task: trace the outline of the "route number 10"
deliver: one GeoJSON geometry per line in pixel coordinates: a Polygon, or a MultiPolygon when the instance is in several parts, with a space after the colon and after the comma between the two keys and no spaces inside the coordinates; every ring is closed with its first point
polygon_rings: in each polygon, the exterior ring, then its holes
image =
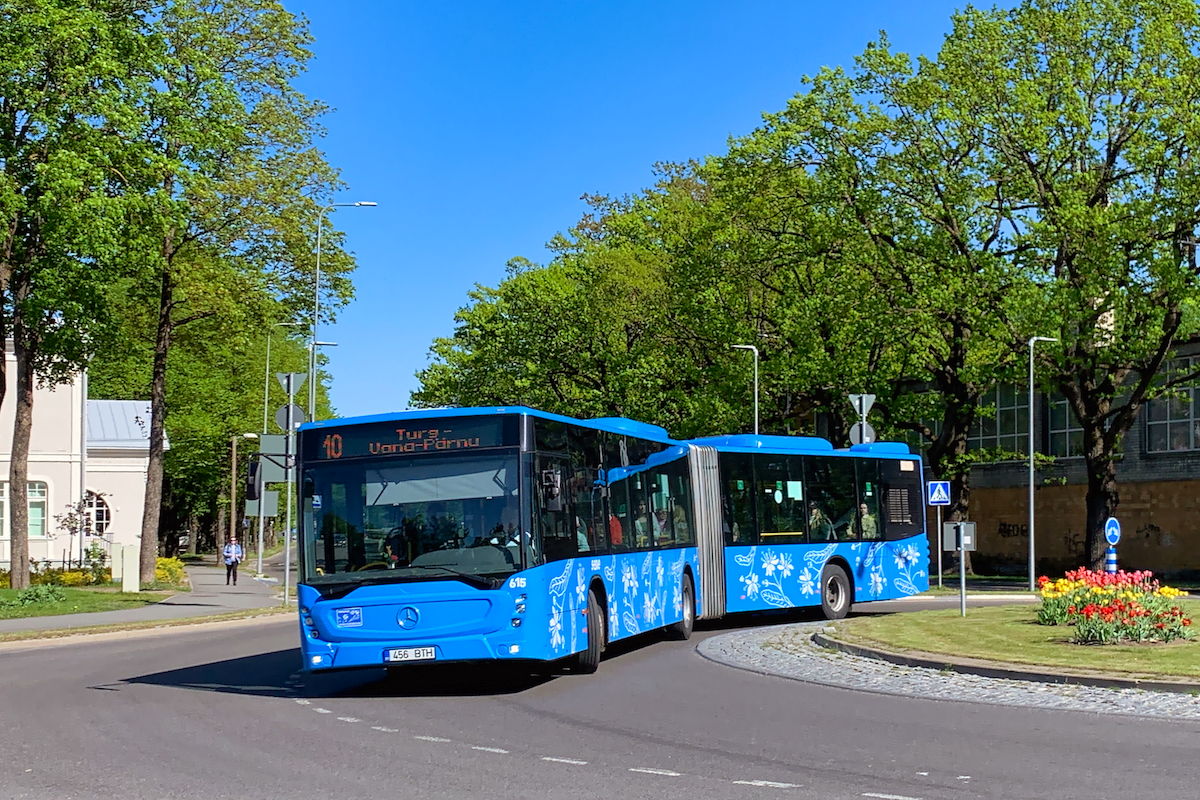
{"type": "Polygon", "coordinates": [[[339,433],[325,436],[323,443],[326,458],[337,459],[342,456],[342,437],[339,433]]]}

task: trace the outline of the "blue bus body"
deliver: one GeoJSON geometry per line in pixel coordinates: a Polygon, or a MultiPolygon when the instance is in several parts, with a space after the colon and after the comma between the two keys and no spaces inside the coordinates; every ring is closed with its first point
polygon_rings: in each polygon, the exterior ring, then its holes
{"type": "Polygon", "coordinates": [[[622,419],[578,420],[516,407],[417,411],[308,424],[300,429],[301,522],[299,602],[303,668],[313,670],[388,667],[427,661],[555,661],[571,656],[597,658],[595,647],[670,625],[689,634],[691,620],[738,612],[822,605],[822,575],[834,564],[848,573],[854,602],[909,596],[928,588],[920,461],[902,445],[876,445],[837,452],[821,439],[733,436],[679,443],[660,428],[622,419]],[[915,503],[901,509],[889,493],[889,520],[882,519],[882,493],[894,491],[873,480],[845,497],[870,501],[859,519],[844,519],[827,533],[857,540],[809,543],[808,526],[796,523],[805,485],[796,481],[737,477],[737,458],[775,458],[765,468],[803,470],[810,464],[871,478],[903,461],[915,503]],[[723,495],[718,474],[740,487],[747,482],[763,506],[752,524],[730,525],[731,500],[723,495]],[[792,507],[791,530],[779,529],[777,508],[792,507]],[[589,630],[589,597],[593,615],[604,630],[589,630]],[[879,523],[862,522],[873,509],[879,523]]]}

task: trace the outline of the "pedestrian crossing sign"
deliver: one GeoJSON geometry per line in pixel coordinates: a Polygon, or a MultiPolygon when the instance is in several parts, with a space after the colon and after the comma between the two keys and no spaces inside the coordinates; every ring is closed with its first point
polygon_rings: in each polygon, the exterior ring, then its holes
{"type": "Polygon", "coordinates": [[[933,506],[947,506],[951,504],[950,497],[950,481],[932,481],[928,483],[928,505],[933,506]]]}

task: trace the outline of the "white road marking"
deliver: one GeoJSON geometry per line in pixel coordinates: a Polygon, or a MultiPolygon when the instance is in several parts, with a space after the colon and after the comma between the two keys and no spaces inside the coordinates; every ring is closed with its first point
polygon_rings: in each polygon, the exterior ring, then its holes
{"type": "Polygon", "coordinates": [[[927,776],[930,774],[927,772],[917,772],[916,774],[920,776],[927,776]]]}
{"type": "Polygon", "coordinates": [[[681,776],[681,773],[665,770],[650,768],[629,768],[629,771],[647,774],[670,777],[677,777],[681,776]]]}
{"type": "Polygon", "coordinates": [[[352,717],[338,717],[337,719],[344,722],[351,723],[356,723],[361,721],[361,719],[352,717]]]}
{"type": "Polygon", "coordinates": [[[382,726],[371,726],[373,730],[390,733],[398,732],[398,729],[391,728],[382,726]]]}
{"type": "Polygon", "coordinates": [[[312,701],[305,699],[297,699],[294,701],[298,704],[303,705],[310,705],[312,701]]]}
{"type": "Polygon", "coordinates": [[[920,800],[920,798],[900,795],[877,793],[862,793],[863,797],[877,798],[880,800],[920,800]]]}
{"type": "Polygon", "coordinates": [[[448,743],[452,740],[444,738],[432,736],[418,735],[414,735],[413,738],[419,740],[440,743],[448,743]]]}
{"type": "Polygon", "coordinates": [[[324,708],[318,707],[314,707],[313,710],[318,713],[323,714],[328,714],[333,713],[329,710],[324,708]]]}
{"type": "Polygon", "coordinates": [[[542,760],[552,762],[574,765],[586,765],[588,762],[580,760],[554,757],[542,757],[542,760]]]}
{"type": "Polygon", "coordinates": [[[737,781],[733,781],[734,784],[760,787],[777,788],[799,788],[799,785],[795,784],[771,781],[763,780],[756,780],[744,781],[741,780],[737,781]]]}
{"type": "Polygon", "coordinates": [[[967,775],[961,775],[956,777],[959,780],[970,780],[971,776],[967,775]]]}
{"type": "Polygon", "coordinates": [[[471,746],[474,750],[487,752],[499,754],[507,754],[510,752],[504,749],[498,748],[479,746],[471,746]]]}

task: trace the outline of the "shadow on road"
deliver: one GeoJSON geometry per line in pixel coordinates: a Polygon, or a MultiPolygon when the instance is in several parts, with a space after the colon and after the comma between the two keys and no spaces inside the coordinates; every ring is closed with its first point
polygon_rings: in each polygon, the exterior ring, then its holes
{"type": "Polygon", "coordinates": [[[550,681],[564,672],[555,669],[555,665],[491,664],[445,664],[438,666],[412,666],[394,669],[391,673],[377,670],[348,673],[305,676],[305,695],[312,696],[369,697],[375,698],[462,697],[507,695],[523,692],[550,681]]]}
{"type": "Polygon", "coordinates": [[[149,674],[125,679],[123,683],[157,685],[196,690],[268,697],[288,697],[297,695],[293,675],[297,672],[300,661],[299,649],[289,649],[245,657],[212,662],[179,669],[149,674]]]}
{"type": "MultiPolygon", "coordinates": [[[[373,669],[321,674],[304,674],[299,671],[300,655],[299,649],[288,649],[245,657],[218,661],[125,679],[124,683],[165,686],[185,689],[266,697],[461,697],[517,694],[573,673],[569,660],[555,663],[507,663],[412,665],[391,670],[373,669]]],[[[697,633],[712,632],[822,619],[819,608],[786,611],[736,614],[718,620],[697,622],[697,633]]],[[[610,644],[605,653],[606,661],[662,642],[662,632],[651,632],[610,644]]]]}

